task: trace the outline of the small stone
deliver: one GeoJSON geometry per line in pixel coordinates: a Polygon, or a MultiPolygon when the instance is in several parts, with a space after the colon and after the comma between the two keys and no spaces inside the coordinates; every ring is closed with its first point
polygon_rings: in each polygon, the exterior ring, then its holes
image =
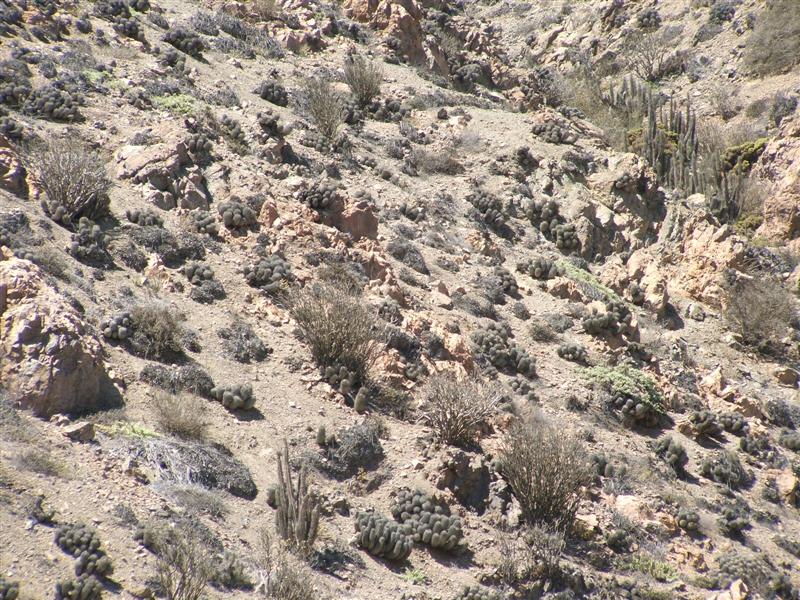
{"type": "Polygon", "coordinates": [[[69,438],[74,441],[85,442],[93,441],[95,437],[95,431],[93,423],[81,421],[64,428],[63,433],[69,438]]]}

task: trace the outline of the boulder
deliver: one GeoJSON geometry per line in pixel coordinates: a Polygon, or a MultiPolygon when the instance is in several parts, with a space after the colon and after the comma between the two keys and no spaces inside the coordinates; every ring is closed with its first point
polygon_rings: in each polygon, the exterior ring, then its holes
{"type": "Polygon", "coordinates": [[[4,136],[0,135],[0,188],[7,191],[25,198],[28,194],[28,187],[26,175],[26,171],[18,156],[11,147],[9,142],[4,136]]]}
{"type": "Polygon", "coordinates": [[[429,478],[438,489],[451,491],[461,504],[481,512],[485,509],[486,503],[489,496],[490,480],[490,471],[486,460],[484,456],[449,447],[442,450],[434,459],[432,463],[429,478]]]}
{"type": "Polygon", "coordinates": [[[335,215],[335,224],[336,228],[343,232],[348,233],[356,241],[363,238],[376,239],[378,231],[378,220],[374,205],[366,201],[360,201],[356,202],[348,202],[343,211],[335,215]]]}
{"type": "Polygon", "coordinates": [[[89,332],[83,319],[61,294],[46,284],[39,267],[28,261],[17,259],[8,253],[0,256],[0,357],[0,380],[7,386],[13,399],[39,417],[49,417],[57,413],[74,413],[96,408],[118,400],[118,394],[106,371],[101,343],[89,332]]]}

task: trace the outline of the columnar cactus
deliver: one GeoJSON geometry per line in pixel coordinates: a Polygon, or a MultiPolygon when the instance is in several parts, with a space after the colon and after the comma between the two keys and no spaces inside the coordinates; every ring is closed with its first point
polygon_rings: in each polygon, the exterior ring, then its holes
{"type": "Polygon", "coordinates": [[[288,444],[284,439],[284,450],[278,454],[278,484],[276,488],[276,526],[278,533],[289,545],[304,548],[311,548],[317,536],[319,521],[319,502],[315,494],[309,492],[306,467],[301,468],[296,484],[292,481],[288,444]]]}

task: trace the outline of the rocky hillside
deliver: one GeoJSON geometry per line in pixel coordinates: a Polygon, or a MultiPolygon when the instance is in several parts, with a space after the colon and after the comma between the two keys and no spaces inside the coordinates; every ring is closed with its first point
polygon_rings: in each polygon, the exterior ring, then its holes
{"type": "Polygon", "coordinates": [[[560,3],[349,0],[342,5],[296,0],[0,0],[0,599],[217,598],[440,600],[558,598],[800,598],[800,84],[800,7],[795,0],[566,0],[560,3]]]}

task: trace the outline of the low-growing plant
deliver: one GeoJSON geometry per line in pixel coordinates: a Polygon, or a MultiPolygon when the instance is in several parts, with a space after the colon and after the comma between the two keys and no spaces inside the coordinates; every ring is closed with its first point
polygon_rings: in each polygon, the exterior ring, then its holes
{"type": "Polygon", "coordinates": [[[261,580],[260,588],[267,597],[276,600],[316,600],[320,597],[312,582],[316,579],[306,567],[287,552],[280,542],[273,537],[269,530],[265,527],[261,531],[259,539],[259,551],[257,556],[258,574],[261,580]]]}
{"type": "Polygon", "coordinates": [[[133,325],[133,334],[129,339],[134,352],[146,358],[160,360],[168,360],[180,356],[183,352],[183,342],[184,332],[177,315],[168,305],[160,302],[150,302],[135,306],[131,310],[131,318],[133,325]]]}
{"type": "Polygon", "coordinates": [[[344,79],[351,91],[356,101],[361,108],[366,107],[374,98],[380,94],[381,85],[383,80],[383,69],[378,65],[369,61],[359,54],[352,54],[346,58],[344,68],[344,79]]]}
{"type": "Polygon", "coordinates": [[[196,397],[188,394],[175,395],[164,392],[157,392],[154,399],[154,409],[159,426],[165,432],[184,439],[202,440],[206,437],[208,425],[204,417],[204,403],[196,397]]]}
{"type": "Polygon", "coordinates": [[[478,431],[497,410],[500,397],[492,390],[475,380],[459,380],[449,374],[439,374],[431,377],[426,387],[422,409],[422,421],[432,428],[435,439],[440,442],[457,446],[467,445],[475,441],[478,431]]]}
{"type": "Polygon", "coordinates": [[[758,75],[768,75],[787,71],[800,62],[800,5],[793,0],[770,0],[759,16],[756,25],[747,42],[744,56],[746,64],[758,75]]]}
{"type": "Polygon", "coordinates": [[[499,457],[501,473],[511,487],[515,496],[519,502],[523,517],[530,525],[544,525],[564,530],[571,524],[578,507],[580,488],[590,480],[587,456],[584,449],[576,439],[546,423],[526,417],[513,423],[504,438],[499,457]]]}
{"type": "Polygon", "coordinates": [[[67,225],[77,222],[83,216],[93,221],[108,215],[110,200],[108,194],[112,184],[107,174],[105,163],[98,154],[74,140],[66,140],[55,138],[30,151],[26,160],[42,192],[42,207],[47,215],[55,221],[67,225]]]}

